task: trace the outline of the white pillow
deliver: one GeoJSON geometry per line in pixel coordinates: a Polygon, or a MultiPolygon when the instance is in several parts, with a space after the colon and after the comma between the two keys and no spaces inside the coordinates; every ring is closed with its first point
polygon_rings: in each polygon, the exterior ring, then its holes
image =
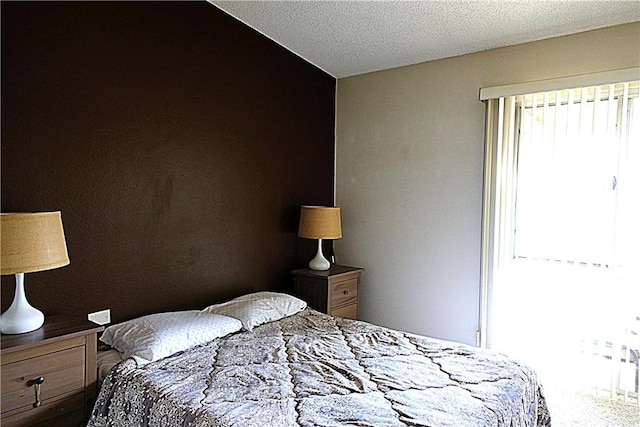
{"type": "Polygon", "coordinates": [[[239,297],[225,303],[212,305],[204,309],[203,312],[212,313],[229,316],[240,320],[244,329],[250,331],[255,327],[265,323],[281,319],[297,313],[302,310],[307,306],[306,302],[287,294],[274,292],[258,292],[239,297]]]}
{"type": "Polygon", "coordinates": [[[144,364],[164,358],[176,353],[204,343],[242,329],[242,324],[236,319],[225,316],[205,313],[195,310],[187,311],[160,313],[145,316],[107,327],[99,340],[121,352],[124,358],[132,357],[140,364],[144,364]]]}

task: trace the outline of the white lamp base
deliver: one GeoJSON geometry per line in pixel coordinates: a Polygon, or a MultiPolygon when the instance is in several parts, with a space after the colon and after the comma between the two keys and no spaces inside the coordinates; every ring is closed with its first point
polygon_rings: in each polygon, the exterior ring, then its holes
{"type": "Polygon", "coordinates": [[[44,314],[40,311],[30,305],[27,300],[24,289],[24,273],[16,273],[16,285],[14,298],[11,305],[0,317],[0,329],[3,334],[19,334],[33,331],[40,328],[44,322],[44,314]]]}
{"type": "Polygon", "coordinates": [[[322,249],[322,239],[318,239],[318,247],[316,255],[309,263],[309,267],[311,270],[324,271],[329,270],[330,266],[330,262],[323,256],[322,249]]]}

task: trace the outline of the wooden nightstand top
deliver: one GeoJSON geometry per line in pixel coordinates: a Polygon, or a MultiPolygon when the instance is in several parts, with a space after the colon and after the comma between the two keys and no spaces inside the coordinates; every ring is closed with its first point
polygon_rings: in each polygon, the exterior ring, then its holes
{"type": "Polygon", "coordinates": [[[312,270],[307,268],[303,269],[299,269],[292,271],[292,274],[300,276],[310,277],[315,278],[320,278],[335,277],[346,274],[363,271],[365,269],[358,267],[354,267],[332,264],[329,270],[320,271],[316,270],[312,270]]]}
{"type": "Polygon", "coordinates": [[[24,349],[36,346],[41,345],[45,342],[52,342],[77,336],[83,336],[89,334],[98,333],[104,330],[104,327],[93,323],[79,316],[54,316],[46,316],[44,325],[40,328],[31,332],[20,334],[2,334],[0,337],[0,354],[5,354],[24,349]]]}

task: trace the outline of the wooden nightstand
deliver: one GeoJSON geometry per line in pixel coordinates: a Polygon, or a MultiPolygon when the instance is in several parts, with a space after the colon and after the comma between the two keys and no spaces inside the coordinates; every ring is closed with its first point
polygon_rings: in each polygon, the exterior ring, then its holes
{"type": "Polygon", "coordinates": [[[330,269],[325,271],[319,271],[308,269],[300,269],[292,271],[295,282],[295,295],[305,301],[310,307],[322,312],[336,316],[354,319],[358,319],[358,297],[362,268],[332,265],[330,269]]]}
{"type": "Polygon", "coordinates": [[[85,425],[95,400],[97,391],[96,376],[97,333],[101,332],[104,328],[86,320],[52,316],[46,318],[43,326],[36,331],[15,335],[1,335],[0,341],[1,379],[1,423],[3,427],[44,425],[49,426],[76,426],[85,425]],[[41,380],[39,398],[37,391],[39,379],[41,380]]]}

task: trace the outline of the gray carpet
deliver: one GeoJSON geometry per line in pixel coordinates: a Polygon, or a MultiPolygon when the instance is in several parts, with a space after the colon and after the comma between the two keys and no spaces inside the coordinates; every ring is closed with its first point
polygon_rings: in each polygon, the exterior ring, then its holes
{"type": "Polygon", "coordinates": [[[555,387],[545,388],[545,394],[551,415],[552,427],[559,427],[640,427],[640,409],[635,398],[630,399],[625,403],[621,398],[613,402],[603,391],[597,397],[594,391],[584,390],[574,391],[555,387]]]}

